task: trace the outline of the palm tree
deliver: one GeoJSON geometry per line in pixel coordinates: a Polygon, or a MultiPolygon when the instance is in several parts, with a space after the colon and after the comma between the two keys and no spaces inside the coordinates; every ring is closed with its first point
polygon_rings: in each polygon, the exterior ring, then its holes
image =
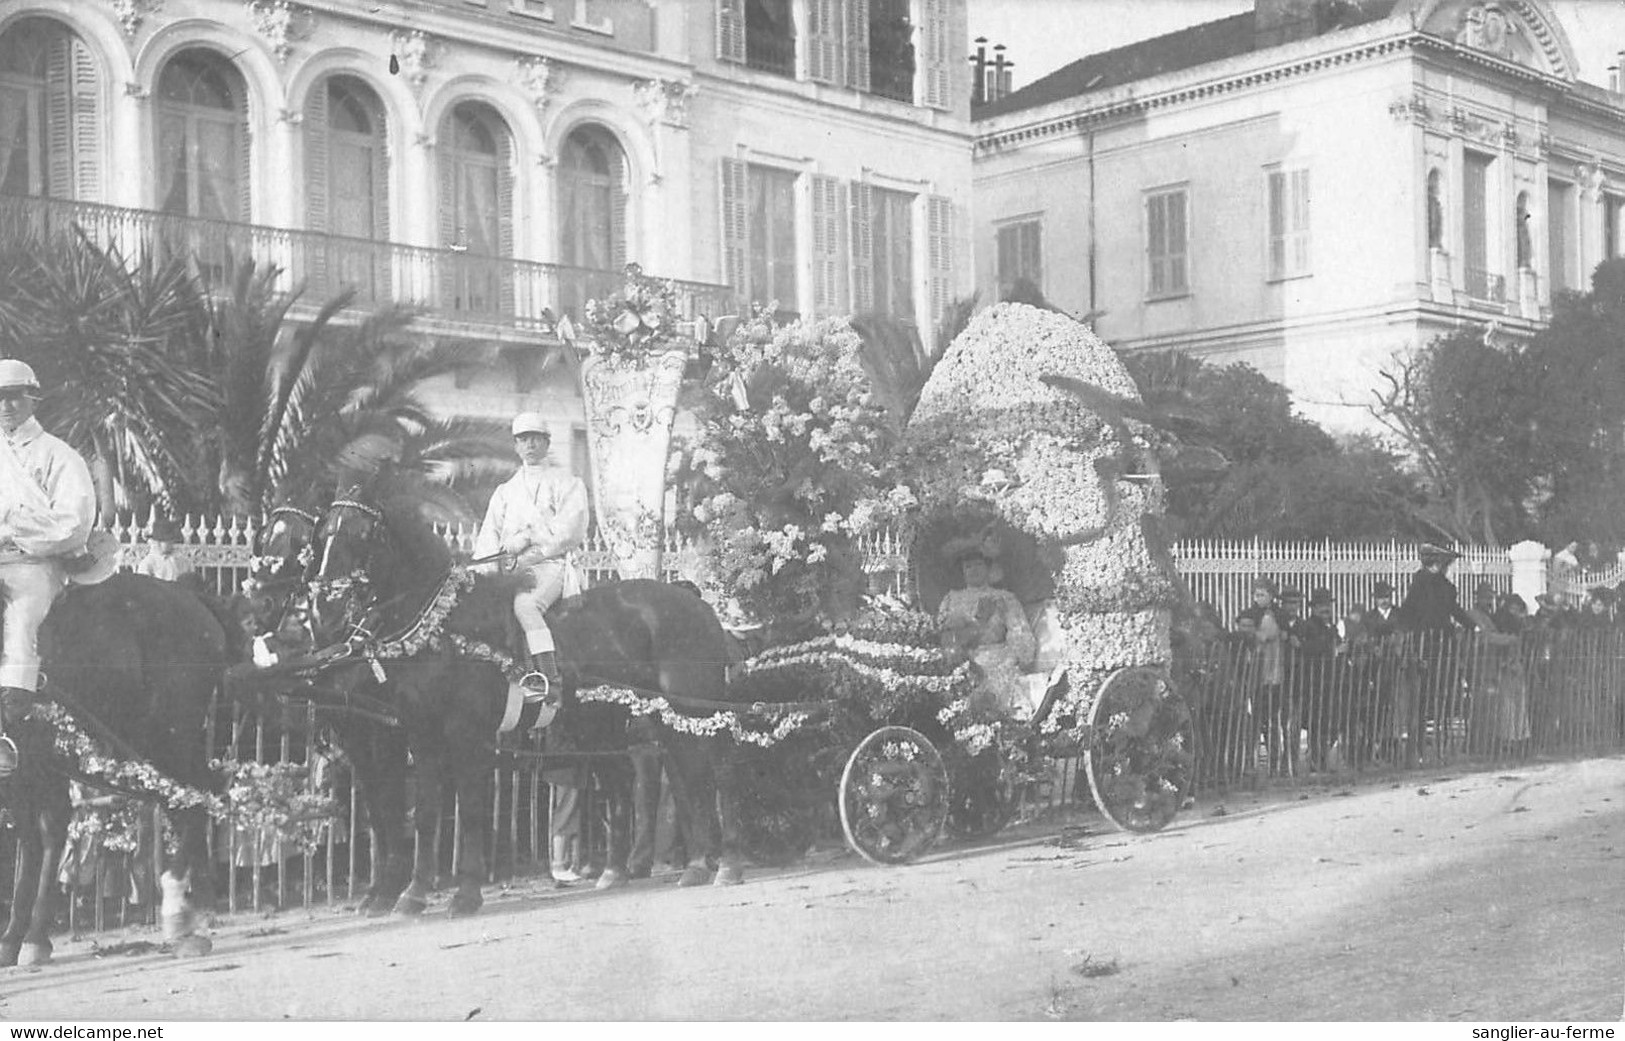
{"type": "Polygon", "coordinates": [[[428,380],[490,365],[493,345],[412,335],[413,313],[389,306],[345,325],[337,319],[354,301],[349,291],[324,302],[308,319],[292,317],[303,291],[281,292],[276,287],[279,271],[247,260],[234,265],[231,281],[217,296],[211,312],[211,364],[223,391],[216,418],[220,507],[232,513],[258,514],[281,501],[320,501],[344,484],[389,465],[397,478],[420,485],[445,515],[467,516],[467,507],[445,491],[489,483],[512,469],[511,451],[505,425],[487,420],[439,416],[421,395],[428,380]]]}
{"type": "Polygon", "coordinates": [[[184,260],[144,252],[131,262],[115,246],[101,247],[77,229],[11,228],[0,264],[0,352],[32,363],[48,390],[41,410],[44,423],[88,458],[98,479],[99,504],[104,515],[151,501],[170,511],[197,506],[211,494],[207,481],[198,477],[196,450],[204,425],[220,397],[203,370],[205,335],[201,293],[184,260]]]}

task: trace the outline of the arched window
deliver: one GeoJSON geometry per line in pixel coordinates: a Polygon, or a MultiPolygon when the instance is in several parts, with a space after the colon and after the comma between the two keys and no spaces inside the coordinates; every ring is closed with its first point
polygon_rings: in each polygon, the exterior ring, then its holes
{"type": "Polygon", "coordinates": [[[513,141],[509,127],[493,109],[476,102],[463,102],[453,107],[443,119],[438,137],[440,231],[442,244],[459,254],[444,261],[439,305],[445,309],[507,314],[512,305],[511,265],[492,262],[513,255],[514,198],[513,141]]]}
{"type": "Polygon", "coordinates": [[[1515,221],[1516,264],[1519,270],[1532,268],[1532,243],[1530,223],[1531,219],[1528,192],[1520,192],[1516,198],[1515,221]]]}
{"type": "Polygon", "coordinates": [[[619,271],[627,262],[627,236],[626,219],[628,195],[626,156],[617,139],[603,127],[590,125],[575,128],[566,139],[559,162],[559,226],[561,230],[560,262],[567,265],[603,271],[619,271]]]}
{"type": "Polygon", "coordinates": [[[485,105],[467,101],[454,107],[444,118],[440,134],[440,201],[442,242],[447,246],[486,256],[512,256],[513,197],[512,137],[503,119],[485,105]]]}
{"type": "Polygon", "coordinates": [[[306,226],[329,235],[311,246],[305,278],[327,293],[346,287],[354,289],[363,300],[376,300],[383,288],[377,280],[386,270],[377,251],[365,243],[389,240],[389,169],[385,109],[374,91],[356,78],[335,74],[316,84],[307,97],[302,125],[305,144],[306,226]]]}
{"type": "Polygon", "coordinates": [[[167,62],[157,81],[157,162],[159,207],[164,213],[215,220],[247,222],[250,218],[250,164],[245,81],[240,74],[224,57],[205,49],[182,50],[167,62]]]}
{"type": "Polygon", "coordinates": [[[1444,249],[1444,210],[1442,176],[1440,170],[1434,169],[1428,173],[1426,185],[1427,191],[1427,224],[1428,244],[1430,248],[1444,249]]]}
{"type": "Polygon", "coordinates": [[[94,200],[101,198],[102,92],[101,73],[86,42],[68,28],[48,18],[22,18],[0,35],[0,193],[94,200]]]}

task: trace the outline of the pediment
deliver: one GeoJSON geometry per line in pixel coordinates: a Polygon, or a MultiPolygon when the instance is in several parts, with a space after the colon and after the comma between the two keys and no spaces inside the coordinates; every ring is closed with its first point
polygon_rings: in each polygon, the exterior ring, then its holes
{"type": "Polygon", "coordinates": [[[1472,49],[1564,79],[1574,80],[1577,66],[1572,48],[1558,21],[1544,0],[1439,0],[1427,5],[1419,21],[1424,31],[1472,49]]]}

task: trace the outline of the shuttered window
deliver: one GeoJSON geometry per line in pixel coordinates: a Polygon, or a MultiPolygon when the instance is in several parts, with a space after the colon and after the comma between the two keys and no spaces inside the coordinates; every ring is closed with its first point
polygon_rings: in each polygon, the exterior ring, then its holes
{"type": "Polygon", "coordinates": [[[960,67],[950,52],[950,25],[948,0],[920,0],[922,14],[921,39],[923,52],[920,103],[926,106],[941,109],[949,108],[952,100],[951,73],[960,67]]]}
{"type": "Polygon", "coordinates": [[[841,67],[841,29],[839,17],[842,0],[806,0],[808,13],[807,64],[809,79],[827,83],[840,83],[843,79],[841,67]]]}
{"type": "Polygon", "coordinates": [[[1285,170],[1273,169],[1267,172],[1268,246],[1268,277],[1273,280],[1305,276],[1311,273],[1310,204],[1310,172],[1306,169],[1285,170]]]}
{"type": "Polygon", "coordinates": [[[716,0],[716,17],[717,56],[719,60],[740,63],[746,61],[745,24],[745,0],[716,0]]]}
{"type": "Polygon", "coordinates": [[[102,75],[87,44],[75,33],[50,19],[24,17],[0,36],[0,193],[100,200],[103,180],[102,75]]]}
{"type": "Polygon", "coordinates": [[[1500,299],[1500,275],[1489,270],[1489,171],[1494,159],[1474,153],[1467,153],[1464,158],[1463,177],[1463,196],[1464,258],[1468,294],[1477,300],[1500,299]]]}
{"type": "Polygon", "coordinates": [[[914,297],[913,228],[912,212],[915,197],[907,193],[876,188],[869,186],[867,212],[869,252],[870,299],[874,311],[911,323],[917,322],[914,297]]]}
{"type": "Polygon", "coordinates": [[[926,200],[927,234],[928,285],[931,329],[939,329],[953,301],[954,281],[953,247],[955,231],[954,209],[950,200],[940,196],[929,196],[926,200]]]}
{"type": "Polygon", "coordinates": [[[847,313],[843,231],[845,224],[845,197],[840,180],[832,177],[813,174],[811,178],[813,273],[813,306],[817,316],[826,317],[847,313]]]}
{"type": "Polygon", "coordinates": [[[306,227],[333,236],[310,244],[303,274],[309,285],[326,294],[349,288],[366,302],[388,298],[387,269],[380,252],[365,243],[389,240],[389,166],[384,108],[375,93],[360,80],[336,75],[318,82],[307,98],[302,126],[304,137],[306,227]]]}
{"type": "Polygon", "coordinates": [[[795,196],[796,174],[758,165],[747,165],[746,188],[748,199],[747,245],[747,281],[739,295],[750,302],[765,305],[776,302],[778,313],[787,319],[799,313],[797,267],[795,196]]]}
{"type": "Polygon", "coordinates": [[[862,91],[869,91],[871,87],[870,38],[870,0],[842,0],[844,17],[843,22],[845,45],[845,82],[848,87],[862,91]]]}
{"type": "Polygon", "coordinates": [[[1146,216],[1148,271],[1148,294],[1153,297],[1182,295],[1189,292],[1187,198],[1185,188],[1148,192],[1145,205],[1146,216]]]}
{"type": "Polygon", "coordinates": [[[559,163],[561,261],[568,265],[602,271],[618,271],[627,263],[627,232],[628,184],[626,156],[618,140],[607,129],[593,124],[575,128],[566,140],[559,163]]]}
{"type": "Polygon", "coordinates": [[[1028,219],[1002,225],[997,229],[996,240],[997,279],[1001,298],[1005,298],[1019,283],[1026,283],[1041,296],[1043,289],[1042,248],[1042,223],[1036,219],[1028,219]]]}
{"type": "Polygon", "coordinates": [[[749,276],[749,237],[748,164],[740,160],[724,158],[720,161],[720,176],[719,191],[722,241],[723,279],[738,295],[744,296],[748,290],[749,276]]]}
{"type": "Polygon", "coordinates": [[[495,111],[478,102],[462,102],[445,115],[438,136],[440,242],[454,252],[441,260],[438,305],[441,309],[503,315],[511,311],[511,266],[499,259],[513,256],[514,200],[514,149],[511,131],[495,111]]]}
{"type": "Polygon", "coordinates": [[[875,240],[873,214],[876,192],[869,184],[855,182],[850,185],[849,200],[851,223],[850,243],[852,271],[851,278],[851,303],[854,314],[865,314],[876,310],[876,296],[874,286],[874,252],[875,240]]]}
{"type": "Polygon", "coordinates": [[[224,221],[249,221],[249,136],[247,126],[246,84],[240,74],[221,55],[196,48],[179,53],[166,64],[159,78],[157,100],[159,208],[165,213],[224,221]]]}

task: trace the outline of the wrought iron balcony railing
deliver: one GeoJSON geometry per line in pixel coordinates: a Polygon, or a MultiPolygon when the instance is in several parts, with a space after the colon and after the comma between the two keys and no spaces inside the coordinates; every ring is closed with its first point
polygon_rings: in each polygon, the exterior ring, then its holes
{"type": "MultiPolygon", "coordinates": [[[[203,275],[216,279],[225,275],[229,257],[250,258],[279,267],[285,289],[304,284],[309,301],[321,302],[346,289],[353,290],[357,306],[401,305],[415,308],[432,317],[490,327],[548,332],[559,315],[578,316],[586,300],[608,296],[622,289],[623,273],[477,254],[452,248],[433,248],[242,223],[202,219],[92,203],[0,195],[0,234],[12,241],[19,236],[67,233],[76,225],[93,241],[133,257],[148,249],[163,257],[178,253],[189,258],[203,275]]],[[[722,315],[732,308],[733,292],[726,286],[677,280],[679,305],[685,317],[722,315]]]]}
{"type": "Polygon", "coordinates": [[[1469,266],[1465,271],[1467,295],[1472,299],[1496,303],[1504,303],[1506,298],[1504,276],[1469,266]]]}

